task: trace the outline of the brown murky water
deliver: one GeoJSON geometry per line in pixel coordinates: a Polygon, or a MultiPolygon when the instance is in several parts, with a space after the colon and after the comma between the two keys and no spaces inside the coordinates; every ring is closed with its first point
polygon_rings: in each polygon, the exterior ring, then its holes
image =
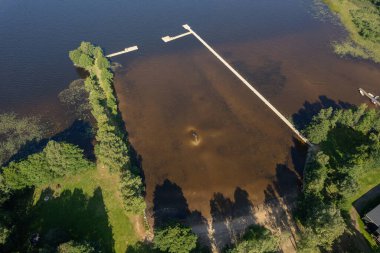
{"type": "MultiPolygon", "coordinates": [[[[142,157],[142,162],[146,180],[148,205],[153,209],[156,186],[161,187],[166,178],[180,187],[191,211],[198,210],[204,217],[210,217],[210,202],[216,193],[222,193],[224,197],[233,200],[236,188],[239,187],[248,193],[249,198],[255,205],[266,201],[268,188],[273,184],[280,195],[294,195],[298,188],[296,167],[302,165],[302,150],[296,149],[292,133],[255,95],[226,69],[215,57],[193,38],[182,39],[195,45],[195,49],[185,50],[180,53],[170,53],[133,60],[128,67],[128,71],[119,73],[116,77],[116,87],[120,102],[120,107],[130,135],[130,141],[142,157]],[[193,130],[199,135],[200,141],[198,145],[194,145],[193,130]]],[[[273,39],[239,43],[219,44],[215,48],[246,77],[287,117],[297,114],[306,102],[307,110],[336,103],[358,104],[366,101],[356,92],[358,87],[374,90],[379,88],[380,70],[378,66],[363,62],[341,59],[332,54],[328,44],[318,38],[332,31],[324,29],[284,35],[273,39]]],[[[165,197],[175,199],[168,191],[165,197]]],[[[308,113],[300,112],[300,116],[304,117],[308,113]]],[[[183,40],[171,43],[183,43],[183,40]]]]}

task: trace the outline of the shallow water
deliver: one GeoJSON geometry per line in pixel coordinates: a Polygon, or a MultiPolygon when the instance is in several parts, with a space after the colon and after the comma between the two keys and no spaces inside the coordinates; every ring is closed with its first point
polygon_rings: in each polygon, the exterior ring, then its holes
{"type": "Polygon", "coordinates": [[[337,104],[344,105],[366,102],[357,92],[358,86],[379,94],[380,66],[363,61],[339,58],[332,53],[330,42],[345,37],[344,31],[330,17],[323,21],[314,17],[312,2],[296,0],[250,0],[232,1],[224,0],[194,1],[178,0],[145,1],[57,0],[47,1],[3,0],[0,15],[0,112],[12,110],[24,114],[39,114],[51,121],[57,122],[58,130],[68,126],[72,119],[57,98],[58,93],[80,76],[68,58],[68,51],[76,47],[83,39],[103,46],[107,54],[136,44],[140,47],[139,51],[112,59],[125,66],[116,73],[115,84],[122,114],[133,146],[141,156],[147,188],[148,208],[154,211],[155,191],[161,189],[166,178],[179,187],[179,193],[169,189],[159,196],[176,202],[176,194],[183,194],[190,211],[199,210],[203,216],[210,217],[210,202],[217,192],[232,200],[236,197],[236,188],[240,187],[255,205],[275,197],[270,190],[272,184],[277,191],[276,195],[295,195],[299,187],[298,176],[303,163],[303,149],[296,148],[293,133],[246,87],[219,62],[194,37],[188,37],[166,44],[159,39],[164,35],[173,35],[183,32],[181,25],[187,23],[222,55],[287,117],[292,118],[300,126],[320,107],[337,104]],[[199,135],[199,145],[194,145],[192,131],[199,135]]]}

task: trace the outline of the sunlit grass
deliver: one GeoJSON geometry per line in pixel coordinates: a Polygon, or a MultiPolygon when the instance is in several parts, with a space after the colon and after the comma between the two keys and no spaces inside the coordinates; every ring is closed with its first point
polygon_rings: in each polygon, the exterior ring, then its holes
{"type": "Polygon", "coordinates": [[[358,216],[357,219],[357,221],[359,225],[359,230],[362,235],[363,235],[368,242],[370,244],[371,248],[375,249],[377,248],[377,244],[376,242],[368,232],[366,231],[364,223],[361,218],[361,217],[358,216]]]}
{"type": "MultiPolygon", "coordinates": [[[[98,200],[105,207],[105,211],[108,217],[108,224],[112,231],[113,245],[115,252],[125,253],[128,246],[134,245],[138,240],[132,224],[128,216],[123,207],[123,203],[119,192],[118,185],[119,175],[116,173],[112,174],[108,172],[108,170],[99,168],[86,171],[82,173],[52,182],[48,185],[35,189],[34,202],[35,206],[41,198],[41,194],[45,189],[50,188],[54,191],[54,198],[45,202],[48,203],[61,197],[61,193],[73,192],[81,190],[88,200],[94,199],[94,192],[99,188],[101,192],[102,200],[98,200]]],[[[100,220],[93,220],[94,224],[100,220]]],[[[43,216],[44,212],[38,215],[43,216]]],[[[51,214],[55,210],[50,210],[51,214]]],[[[62,218],[57,215],[57,219],[62,218]]],[[[81,223],[80,219],[77,223],[81,223]]],[[[45,217],[38,217],[42,219],[45,217]]]]}
{"type": "MultiPolygon", "coordinates": [[[[359,188],[357,192],[347,200],[343,207],[343,209],[349,213],[349,212],[353,207],[352,205],[354,201],[379,184],[380,184],[380,169],[374,169],[376,170],[371,170],[361,175],[358,180],[359,188]]],[[[371,247],[371,248],[375,249],[379,248],[376,242],[372,237],[366,230],[364,226],[364,224],[360,216],[357,217],[357,222],[359,226],[359,230],[361,234],[365,237],[371,247]]]]}
{"type": "Polygon", "coordinates": [[[368,172],[364,173],[359,177],[358,182],[359,188],[358,186],[358,191],[354,195],[347,199],[347,200],[343,208],[344,209],[348,211],[352,208],[352,206],[353,202],[359,198],[367,192],[379,184],[380,184],[380,169],[376,169],[374,170],[369,170],[368,172]]]}

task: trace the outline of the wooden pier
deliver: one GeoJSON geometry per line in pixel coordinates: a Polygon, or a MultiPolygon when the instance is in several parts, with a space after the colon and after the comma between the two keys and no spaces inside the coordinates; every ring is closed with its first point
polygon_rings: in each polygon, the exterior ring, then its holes
{"type": "Polygon", "coordinates": [[[137,46],[133,46],[131,47],[126,48],[122,51],[121,51],[114,53],[106,55],[107,58],[109,58],[123,54],[134,51],[138,50],[138,47],[137,46]]]}
{"type": "Polygon", "coordinates": [[[161,39],[165,42],[167,42],[192,34],[213,54],[239,79],[261,100],[288,126],[296,135],[302,141],[310,146],[312,146],[311,142],[298,131],[288,119],[287,119],[261,94],[243,77],[225,60],[210,46],[196,33],[193,31],[189,25],[186,24],[182,27],[190,31],[174,37],[166,36],[161,39]]]}

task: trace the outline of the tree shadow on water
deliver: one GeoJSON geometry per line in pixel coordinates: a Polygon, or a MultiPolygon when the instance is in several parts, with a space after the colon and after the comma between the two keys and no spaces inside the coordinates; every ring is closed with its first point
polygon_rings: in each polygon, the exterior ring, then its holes
{"type": "Polygon", "coordinates": [[[28,233],[38,233],[41,237],[39,246],[55,248],[60,244],[70,240],[79,241],[86,241],[92,244],[98,252],[114,252],[114,243],[112,229],[109,224],[107,212],[103,200],[101,188],[97,187],[94,192],[92,197],[88,197],[81,189],[67,190],[63,191],[58,197],[54,197],[54,192],[50,189],[46,189],[41,195],[38,201],[31,209],[27,218],[28,233]]]}
{"type": "Polygon", "coordinates": [[[5,165],[9,164],[9,162],[23,160],[28,156],[35,153],[41,152],[46,145],[50,140],[61,142],[65,142],[79,146],[80,148],[84,150],[84,154],[86,158],[91,160],[95,160],[94,149],[92,141],[94,138],[94,133],[91,125],[89,122],[80,120],[75,120],[70,127],[61,132],[56,134],[49,138],[45,138],[39,141],[31,141],[22,146],[16,154],[10,158],[8,162],[5,165]]]}
{"type": "Polygon", "coordinates": [[[190,212],[187,201],[184,196],[181,188],[176,184],[171,182],[170,180],[166,179],[162,185],[157,185],[154,194],[154,201],[153,199],[154,206],[153,210],[154,214],[154,221],[155,227],[159,227],[164,226],[173,221],[184,221],[190,216],[190,212]]]}
{"type": "Polygon", "coordinates": [[[268,185],[264,191],[264,201],[261,212],[265,215],[265,224],[269,227],[275,230],[281,231],[284,240],[288,240],[293,246],[296,249],[297,234],[299,233],[295,220],[293,218],[293,211],[296,206],[298,196],[301,191],[302,183],[302,179],[295,169],[291,169],[285,164],[276,164],[276,175],[273,183],[268,185]]]}
{"type": "Polygon", "coordinates": [[[247,227],[257,222],[253,214],[253,205],[249,198],[248,192],[238,187],[234,193],[234,201],[226,197],[221,193],[214,193],[213,199],[210,200],[210,205],[212,220],[213,235],[214,243],[218,250],[222,250],[225,246],[230,245],[243,235],[247,227]]]}
{"type": "Polygon", "coordinates": [[[182,189],[176,184],[167,179],[160,185],[157,185],[154,194],[153,204],[154,204],[153,210],[154,226],[155,230],[165,226],[172,223],[179,223],[184,224],[191,227],[193,232],[198,235],[199,239],[199,243],[203,246],[210,247],[210,242],[208,238],[208,228],[207,221],[198,210],[190,211],[187,201],[183,194],[182,189]]]}
{"type": "Polygon", "coordinates": [[[298,177],[302,177],[303,176],[303,172],[306,161],[308,149],[308,145],[302,142],[295,138],[293,138],[293,145],[290,150],[291,160],[293,166],[295,170],[294,173],[296,173],[298,177]]]}
{"type": "Polygon", "coordinates": [[[305,129],[305,128],[311,121],[314,116],[318,114],[321,109],[326,109],[330,107],[334,109],[347,109],[355,107],[354,106],[354,105],[349,103],[338,100],[337,102],[332,99],[331,99],[324,95],[320,95],[322,96],[319,96],[319,101],[317,101],[313,103],[306,101],[304,103],[302,108],[296,113],[292,115],[292,119],[296,128],[300,130],[305,129]]]}
{"type": "Polygon", "coordinates": [[[59,133],[53,136],[51,139],[60,142],[65,142],[73,144],[84,150],[84,153],[87,158],[94,161],[95,160],[94,147],[93,142],[95,135],[94,131],[91,125],[88,121],[75,120],[70,127],[59,133]]]}

